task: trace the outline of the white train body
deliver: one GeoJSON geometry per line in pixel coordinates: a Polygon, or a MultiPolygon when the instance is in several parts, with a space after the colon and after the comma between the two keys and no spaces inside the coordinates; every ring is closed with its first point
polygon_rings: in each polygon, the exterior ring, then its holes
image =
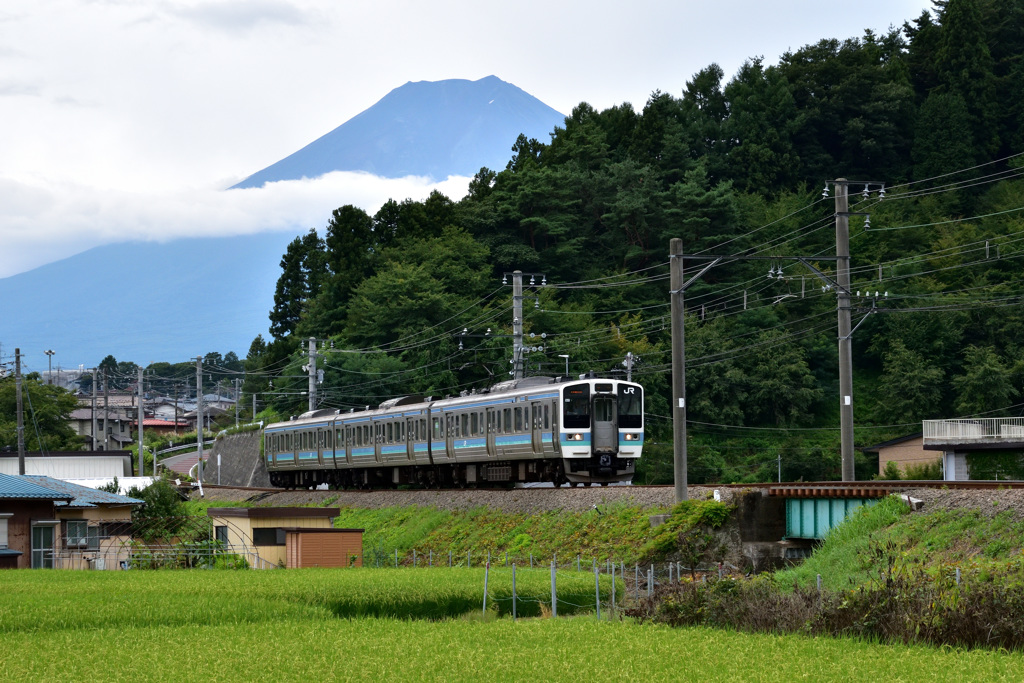
{"type": "Polygon", "coordinates": [[[532,482],[579,485],[631,481],[644,441],[643,388],[636,383],[591,377],[573,380],[533,377],[522,380],[505,382],[485,392],[438,400],[420,397],[405,397],[385,402],[375,409],[346,412],[331,410],[311,411],[291,420],[268,425],[264,431],[266,465],[274,486],[307,487],[325,483],[338,488],[379,488],[405,484],[428,486],[490,486],[532,482]]]}

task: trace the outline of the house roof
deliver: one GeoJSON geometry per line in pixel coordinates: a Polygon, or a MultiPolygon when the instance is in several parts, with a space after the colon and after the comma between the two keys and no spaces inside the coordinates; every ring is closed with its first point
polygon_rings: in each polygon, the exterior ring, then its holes
{"type": "Polygon", "coordinates": [[[917,433],[896,438],[870,446],[860,448],[861,452],[873,453],[879,451],[879,449],[897,445],[904,442],[923,437],[923,433],[917,433]]]}
{"type": "MultiPolygon", "coordinates": [[[[187,422],[183,420],[179,420],[176,422],[173,420],[167,420],[156,418],[143,418],[143,427],[161,427],[172,428],[180,426],[187,426],[187,422]]],[[[137,426],[137,420],[133,420],[132,424],[137,426]]]]}
{"type": "Polygon", "coordinates": [[[75,497],[66,493],[60,493],[52,489],[44,487],[25,476],[20,476],[0,474],[0,499],[15,500],[30,500],[70,501],[75,497]]]}
{"type": "Polygon", "coordinates": [[[144,501],[64,481],[40,475],[25,475],[41,487],[73,497],[66,505],[72,508],[96,507],[101,505],[115,507],[141,505],[144,501]]]}

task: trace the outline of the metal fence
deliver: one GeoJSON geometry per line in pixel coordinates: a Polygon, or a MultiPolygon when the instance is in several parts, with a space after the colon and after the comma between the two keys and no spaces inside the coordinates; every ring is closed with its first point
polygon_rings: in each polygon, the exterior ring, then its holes
{"type": "Polygon", "coordinates": [[[1005,417],[1001,418],[986,418],[943,420],[923,420],[923,435],[924,443],[964,443],[985,442],[994,443],[1016,441],[1024,441],[1024,417],[1005,417]]]}

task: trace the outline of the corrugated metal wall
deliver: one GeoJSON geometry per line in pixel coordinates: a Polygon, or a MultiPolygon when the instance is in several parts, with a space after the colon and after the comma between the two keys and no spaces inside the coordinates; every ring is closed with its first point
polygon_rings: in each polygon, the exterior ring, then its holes
{"type": "Polygon", "coordinates": [[[823,539],[831,529],[841,523],[855,510],[860,507],[877,503],[877,498],[864,499],[850,498],[787,498],[786,503],[786,538],[823,539]]]}

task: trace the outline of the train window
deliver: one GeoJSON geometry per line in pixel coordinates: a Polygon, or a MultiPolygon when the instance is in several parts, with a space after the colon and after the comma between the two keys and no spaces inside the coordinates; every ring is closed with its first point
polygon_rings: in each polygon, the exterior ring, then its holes
{"type": "Polygon", "coordinates": [[[564,415],[563,426],[567,429],[590,428],[590,387],[587,383],[567,386],[563,391],[564,403],[564,415]]]}
{"type": "Polygon", "coordinates": [[[479,420],[479,414],[474,412],[470,415],[471,421],[471,432],[473,436],[479,435],[480,431],[479,420]]]}
{"type": "Polygon", "coordinates": [[[330,445],[327,442],[327,434],[321,430],[318,434],[318,446],[322,449],[330,445]]]}
{"type": "Polygon", "coordinates": [[[419,422],[420,426],[419,435],[419,440],[423,441],[427,440],[427,427],[426,429],[427,422],[425,418],[421,418],[419,422]]]}
{"type": "Polygon", "coordinates": [[[463,413],[460,420],[461,424],[461,433],[463,437],[470,436],[471,434],[469,427],[469,415],[463,413]]]}
{"type": "Polygon", "coordinates": [[[642,428],[643,402],[642,387],[634,385],[619,384],[618,393],[618,404],[619,426],[623,428],[642,428]]]}
{"type": "Polygon", "coordinates": [[[523,431],[523,421],[522,408],[517,406],[514,410],[514,420],[515,418],[514,427],[516,432],[523,431]]]}
{"type": "Polygon", "coordinates": [[[543,409],[543,429],[547,430],[550,429],[550,407],[548,404],[544,404],[543,409]]]}
{"type": "Polygon", "coordinates": [[[432,417],[432,439],[441,439],[441,423],[439,417],[432,417]]]}
{"type": "Polygon", "coordinates": [[[392,423],[386,423],[386,432],[385,443],[389,443],[393,442],[393,438],[394,436],[393,431],[393,427],[392,423]]]}
{"type": "Polygon", "coordinates": [[[594,420],[597,422],[615,422],[615,408],[614,401],[609,398],[603,397],[596,397],[593,406],[594,420]]]}
{"type": "Polygon", "coordinates": [[[510,433],[512,429],[512,412],[510,408],[505,408],[507,409],[503,409],[504,433],[510,433]]]}
{"type": "Polygon", "coordinates": [[[325,444],[326,448],[331,449],[333,448],[333,431],[329,431],[325,433],[325,444]]]}
{"type": "Polygon", "coordinates": [[[399,422],[396,426],[396,440],[400,442],[405,442],[405,422],[399,422]]]}

